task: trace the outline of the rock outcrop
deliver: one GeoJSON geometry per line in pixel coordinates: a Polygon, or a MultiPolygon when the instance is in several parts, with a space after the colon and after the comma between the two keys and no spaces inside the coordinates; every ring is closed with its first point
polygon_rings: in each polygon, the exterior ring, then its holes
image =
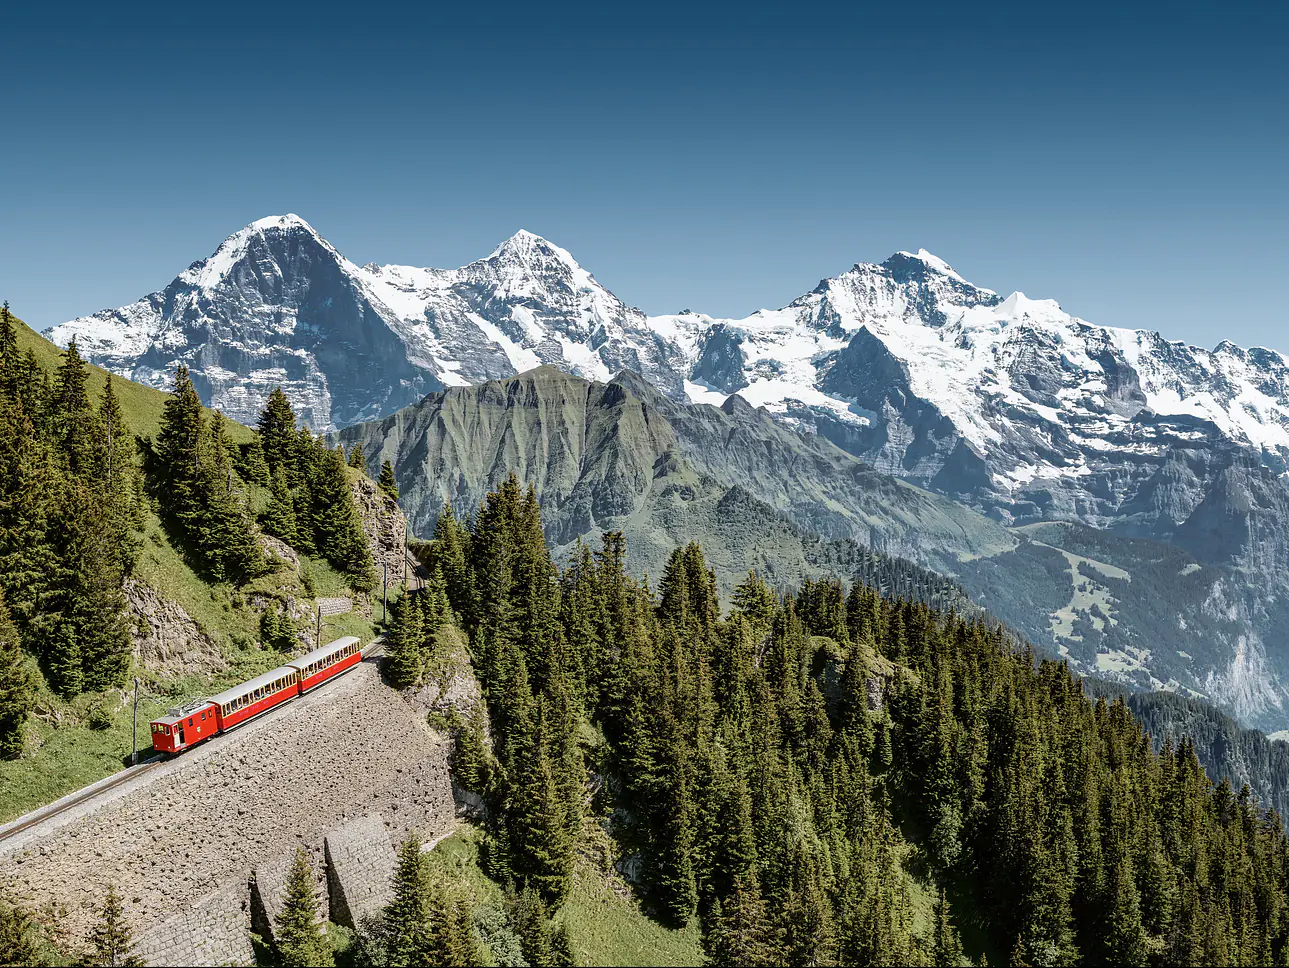
{"type": "Polygon", "coordinates": [[[384,494],[370,477],[357,478],[352,484],[352,492],[361,515],[374,561],[377,584],[376,595],[379,596],[382,578],[387,575],[390,587],[402,583],[405,569],[405,544],[408,524],[406,517],[396,501],[384,494]]]}
{"type": "Polygon", "coordinates": [[[166,674],[197,673],[209,672],[222,666],[223,661],[216,643],[179,604],[163,597],[151,586],[136,578],[127,578],[122,587],[129,611],[133,646],[136,659],[148,670],[166,674]]]}

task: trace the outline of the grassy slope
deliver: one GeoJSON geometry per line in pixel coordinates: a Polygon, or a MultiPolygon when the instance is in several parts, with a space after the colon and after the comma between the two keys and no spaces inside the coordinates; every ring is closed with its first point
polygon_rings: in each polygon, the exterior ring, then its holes
{"type": "MultiPolygon", "coordinates": [[[[122,769],[129,757],[131,745],[132,695],[128,689],[81,696],[69,702],[60,700],[42,685],[31,737],[35,751],[18,761],[0,762],[0,824],[122,769]]],[[[194,570],[170,540],[156,515],[149,514],[136,575],[166,598],[177,602],[216,643],[225,666],[210,676],[161,677],[140,670],[139,745],[143,752],[151,748],[147,722],[181,699],[213,693],[281,664],[283,655],[258,647],[258,614],[239,604],[237,591],[227,585],[212,585],[194,570]]],[[[132,431],[142,435],[156,434],[167,394],[117,377],[113,383],[132,431]]],[[[302,567],[318,596],[350,595],[345,579],[323,560],[302,558],[302,567]]],[[[19,347],[30,350],[51,374],[59,363],[61,350],[17,320],[19,347]]],[[[367,641],[375,632],[370,620],[353,613],[325,619],[323,640],[354,634],[367,641]]],[[[96,400],[106,380],[106,370],[90,366],[89,390],[96,400]]],[[[249,441],[252,431],[231,421],[228,425],[234,440],[249,441]]],[[[265,588],[282,582],[264,578],[265,588]]]]}
{"type": "MultiPolygon", "coordinates": [[[[584,965],[658,966],[675,965],[700,965],[703,960],[698,927],[695,923],[680,931],[668,929],[647,917],[629,896],[623,896],[613,889],[616,881],[579,856],[575,869],[572,892],[559,914],[566,924],[577,962],[584,965]]],[[[480,864],[481,831],[468,824],[437,845],[431,853],[433,868],[445,875],[455,889],[473,896],[475,904],[503,907],[503,888],[485,874],[480,864]]]]}
{"type": "MultiPolygon", "coordinates": [[[[166,394],[162,391],[131,382],[117,375],[114,379],[114,388],[117,393],[128,424],[133,432],[140,435],[155,435],[159,428],[166,394]]],[[[33,330],[20,320],[15,318],[19,348],[24,351],[31,350],[41,364],[52,376],[60,363],[62,352],[57,346],[33,330]]],[[[92,400],[98,402],[108,375],[106,370],[91,364],[89,368],[88,389],[92,400]]],[[[251,440],[251,429],[229,420],[229,434],[235,442],[244,443],[251,440]]]]}

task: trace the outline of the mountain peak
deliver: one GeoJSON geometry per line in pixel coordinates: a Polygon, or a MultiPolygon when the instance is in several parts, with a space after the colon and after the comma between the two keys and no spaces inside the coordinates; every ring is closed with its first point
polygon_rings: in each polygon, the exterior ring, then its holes
{"type": "Polygon", "coordinates": [[[489,255],[488,259],[509,256],[527,260],[535,257],[548,259],[554,254],[561,254],[576,265],[570,253],[542,237],[525,229],[521,229],[504,241],[489,255]]]}
{"type": "Polygon", "coordinates": [[[280,216],[269,216],[256,220],[241,231],[245,232],[253,230],[261,232],[268,229],[277,228],[289,229],[300,228],[316,235],[316,230],[303,218],[293,213],[288,213],[280,216]]]}
{"type": "Polygon", "coordinates": [[[966,280],[944,260],[936,256],[924,248],[919,248],[916,253],[900,250],[888,259],[883,265],[889,267],[891,263],[901,259],[921,262],[930,270],[942,275],[948,276],[965,284],[966,280]]]}
{"type": "Polygon", "coordinates": [[[495,281],[504,295],[522,298],[530,298],[547,293],[554,280],[559,280],[556,286],[567,286],[570,291],[589,290],[596,287],[591,274],[581,266],[569,251],[532,232],[520,230],[499,245],[488,257],[464,267],[463,271],[469,274],[482,273],[495,281]]]}
{"type": "Polygon", "coordinates": [[[325,245],[321,237],[311,225],[297,214],[290,213],[280,216],[269,216],[254,221],[227,238],[209,258],[193,264],[180,278],[204,289],[209,289],[219,284],[245,255],[252,240],[269,232],[302,230],[325,245]]]}

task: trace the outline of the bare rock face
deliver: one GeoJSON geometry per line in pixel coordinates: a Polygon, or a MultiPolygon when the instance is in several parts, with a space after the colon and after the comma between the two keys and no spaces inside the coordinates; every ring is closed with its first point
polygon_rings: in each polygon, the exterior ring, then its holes
{"type": "Polygon", "coordinates": [[[266,555],[271,561],[275,558],[294,572],[298,573],[300,568],[300,561],[299,554],[290,546],[283,541],[275,537],[261,533],[259,536],[260,544],[266,555]]]}
{"type": "Polygon", "coordinates": [[[404,570],[404,544],[407,533],[407,520],[397,502],[382,492],[371,478],[362,477],[352,483],[353,495],[361,515],[374,560],[378,595],[385,568],[391,586],[402,581],[404,570]]]}
{"type": "Polygon", "coordinates": [[[482,692],[468,653],[464,636],[454,627],[446,626],[440,631],[436,646],[438,657],[428,672],[426,684],[417,689],[409,691],[406,697],[416,710],[445,716],[452,709],[465,717],[482,701],[482,692]]]}
{"type": "Polygon", "coordinates": [[[131,618],[133,649],[138,659],[147,669],[158,672],[208,672],[221,667],[222,660],[218,647],[211,638],[179,604],[163,597],[149,585],[131,577],[124,582],[123,589],[131,618]]]}

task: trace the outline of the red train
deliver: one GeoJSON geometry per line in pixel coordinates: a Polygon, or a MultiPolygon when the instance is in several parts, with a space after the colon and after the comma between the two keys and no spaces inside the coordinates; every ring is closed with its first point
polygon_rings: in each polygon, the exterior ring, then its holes
{"type": "Polygon", "coordinates": [[[161,752],[178,753],[313,689],[357,664],[362,660],[360,641],[354,637],[344,637],[235,687],[208,698],[194,700],[169,710],[166,715],[151,722],[154,749],[161,752]]]}

